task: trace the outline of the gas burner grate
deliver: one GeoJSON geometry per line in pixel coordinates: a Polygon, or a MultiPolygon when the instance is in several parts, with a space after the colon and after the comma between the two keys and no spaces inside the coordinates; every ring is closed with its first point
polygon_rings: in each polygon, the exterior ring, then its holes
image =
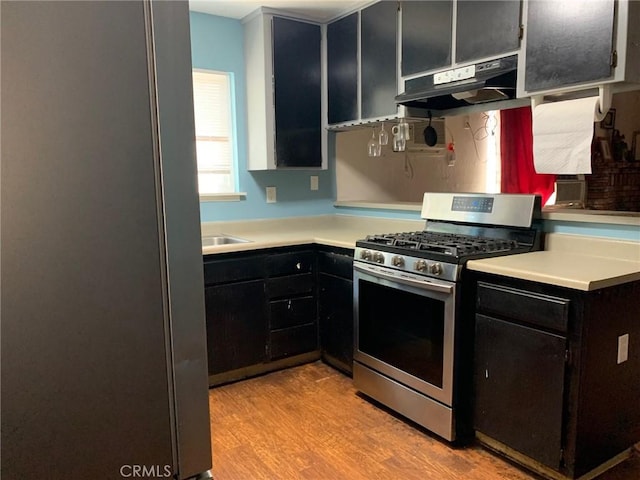
{"type": "Polygon", "coordinates": [[[365,241],[376,244],[387,245],[393,245],[395,241],[394,235],[374,234],[376,235],[368,235],[365,240],[365,241]]]}
{"type": "Polygon", "coordinates": [[[373,244],[392,246],[404,250],[412,250],[436,253],[457,257],[481,253],[507,252],[519,247],[517,241],[493,238],[435,232],[419,231],[421,232],[405,232],[393,234],[379,234],[366,236],[366,241],[373,244]]]}

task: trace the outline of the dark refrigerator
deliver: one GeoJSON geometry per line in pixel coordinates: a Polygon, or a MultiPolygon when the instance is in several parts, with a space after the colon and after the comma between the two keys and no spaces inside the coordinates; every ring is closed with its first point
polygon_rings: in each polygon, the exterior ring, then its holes
{"type": "Polygon", "coordinates": [[[189,17],[187,1],[127,1],[15,2],[3,0],[0,5],[1,29],[1,187],[0,191],[1,393],[1,478],[8,479],[210,478],[211,458],[202,264],[193,117],[189,17]]]}

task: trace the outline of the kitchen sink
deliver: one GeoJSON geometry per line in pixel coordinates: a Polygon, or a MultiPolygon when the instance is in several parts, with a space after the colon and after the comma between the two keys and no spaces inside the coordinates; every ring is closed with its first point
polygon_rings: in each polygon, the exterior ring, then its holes
{"type": "Polygon", "coordinates": [[[230,244],[247,243],[251,241],[242,238],[224,234],[216,234],[212,235],[207,235],[202,237],[202,246],[213,246],[230,244]]]}

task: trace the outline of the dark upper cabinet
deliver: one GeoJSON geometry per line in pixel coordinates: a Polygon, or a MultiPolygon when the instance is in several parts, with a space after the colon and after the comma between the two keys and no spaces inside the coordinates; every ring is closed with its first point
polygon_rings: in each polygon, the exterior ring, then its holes
{"type": "Polygon", "coordinates": [[[402,40],[401,68],[402,76],[440,68],[447,67],[452,64],[452,31],[453,1],[409,1],[402,3],[402,40]]]}
{"type": "Polygon", "coordinates": [[[361,78],[362,118],[372,118],[393,115],[397,114],[397,107],[394,99],[397,94],[397,2],[383,1],[361,10],[361,78]]]}
{"type": "Polygon", "coordinates": [[[398,92],[397,83],[397,2],[383,1],[329,24],[327,30],[328,124],[335,124],[373,118],[396,116],[397,107],[394,99],[398,92]]]}
{"type": "Polygon", "coordinates": [[[455,62],[460,63],[468,62],[479,59],[490,57],[517,50],[520,44],[521,1],[458,1],[457,6],[456,35],[456,49],[455,62]]]}
{"type": "Polygon", "coordinates": [[[320,25],[267,14],[259,14],[244,23],[245,63],[247,82],[246,96],[247,108],[248,145],[247,170],[270,170],[279,168],[300,167],[314,168],[323,167],[322,148],[322,34],[320,25]]]}
{"type": "Polygon", "coordinates": [[[529,92],[568,86],[610,78],[612,72],[611,63],[612,59],[614,24],[614,0],[605,0],[593,2],[545,0],[527,2],[525,90],[529,92]]]}
{"type": "Polygon", "coordinates": [[[358,14],[357,12],[327,25],[327,46],[328,108],[328,124],[334,124],[354,120],[358,118],[358,40],[358,14]]]}
{"type": "Polygon", "coordinates": [[[318,25],[278,17],[274,17],[272,21],[273,49],[273,69],[275,114],[276,166],[281,167],[320,167],[322,163],[321,140],[321,31],[318,25]]]}

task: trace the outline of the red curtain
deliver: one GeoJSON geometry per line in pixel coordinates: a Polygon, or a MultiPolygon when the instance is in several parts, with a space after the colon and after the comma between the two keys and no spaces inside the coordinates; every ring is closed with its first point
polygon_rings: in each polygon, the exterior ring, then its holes
{"type": "Polygon", "coordinates": [[[555,175],[545,174],[537,174],[534,169],[533,154],[532,114],[529,106],[520,108],[500,110],[500,120],[501,130],[500,137],[501,159],[501,193],[533,193],[542,196],[542,205],[544,205],[554,191],[555,175]]]}

